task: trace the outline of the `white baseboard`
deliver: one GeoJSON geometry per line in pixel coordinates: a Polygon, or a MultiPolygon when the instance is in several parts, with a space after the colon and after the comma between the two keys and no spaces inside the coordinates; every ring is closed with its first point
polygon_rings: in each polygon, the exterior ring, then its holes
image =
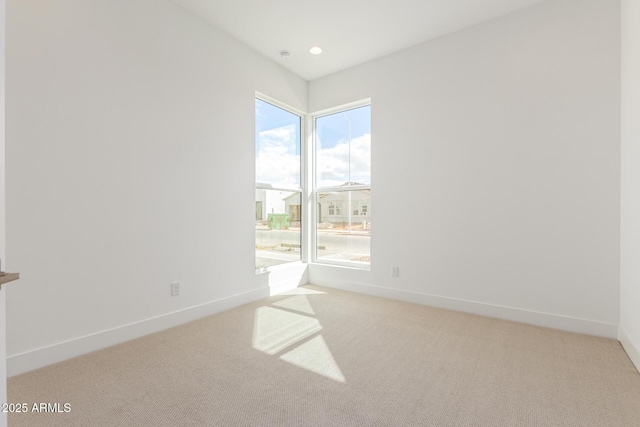
{"type": "Polygon", "coordinates": [[[621,327],[619,329],[619,340],[630,359],[635,366],[640,374],[640,347],[636,345],[631,339],[628,333],[621,327]]]}
{"type": "Polygon", "coordinates": [[[314,284],[348,291],[398,300],[457,311],[469,313],[561,330],[609,338],[618,339],[618,325],[614,324],[554,314],[533,311],[511,307],[495,305],[472,301],[413,292],[354,282],[324,280],[314,284]]]}
{"type": "Polygon", "coordinates": [[[21,353],[7,356],[7,376],[13,376],[114,345],[166,329],[261,299],[270,295],[270,287],[263,287],[258,289],[230,296],[199,305],[103,331],[21,353]]]}
{"type": "MultiPolygon", "coordinates": [[[[296,281],[280,283],[220,299],[148,319],[17,354],[9,355],[7,359],[7,376],[13,376],[140,337],[230,309],[268,296],[299,285],[296,281]]],[[[470,301],[388,288],[353,282],[323,280],[319,285],[354,292],[486,316],[574,332],[619,339],[636,367],[640,367],[640,354],[627,335],[618,325],[545,313],[537,312],[470,301]]]]}

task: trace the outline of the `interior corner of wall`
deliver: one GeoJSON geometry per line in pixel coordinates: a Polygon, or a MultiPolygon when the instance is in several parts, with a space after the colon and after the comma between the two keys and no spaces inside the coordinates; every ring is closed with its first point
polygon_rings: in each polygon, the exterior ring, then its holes
{"type": "Polygon", "coordinates": [[[620,324],[619,329],[619,340],[623,348],[640,374],[640,346],[635,342],[632,339],[625,329],[620,324]]]}

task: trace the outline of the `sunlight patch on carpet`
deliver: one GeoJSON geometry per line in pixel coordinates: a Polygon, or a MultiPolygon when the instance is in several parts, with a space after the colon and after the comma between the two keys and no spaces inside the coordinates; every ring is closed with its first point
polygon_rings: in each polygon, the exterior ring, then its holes
{"type": "Polygon", "coordinates": [[[265,306],[257,309],[255,315],[253,337],[253,348],[261,351],[269,355],[273,355],[310,336],[322,330],[320,323],[317,319],[275,308],[265,306]]]}
{"type": "Polygon", "coordinates": [[[280,356],[280,359],[299,367],[339,382],[345,383],[345,378],[324,339],[321,334],[280,356]]]}
{"type": "Polygon", "coordinates": [[[293,295],[273,302],[269,305],[260,307],[255,311],[254,325],[252,343],[253,348],[271,356],[278,356],[280,360],[311,372],[344,384],[346,380],[324,338],[320,333],[323,329],[308,296],[315,291],[298,287],[298,291],[306,290],[312,292],[300,292],[293,295]]]}
{"type": "Polygon", "coordinates": [[[297,311],[308,314],[314,315],[316,314],[313,309],[308,299],[305,295],[298,295],[296,296],[292,296],[274,303],[271,305],[297,311]]]}
{"type": "Polygon", "coordinates": [[[326,292],[324,292],[307,288],[302,287],[298,287],[298,288],[291,289],[283,292],[279,292],[278,295],[317,295],[326,294],[326,292]]]}

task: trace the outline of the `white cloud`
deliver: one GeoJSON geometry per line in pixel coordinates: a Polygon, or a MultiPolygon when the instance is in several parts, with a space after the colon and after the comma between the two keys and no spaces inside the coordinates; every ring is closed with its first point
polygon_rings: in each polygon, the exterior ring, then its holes
{"type": "Polygon", "coordinates": [[[296,153],[297,140],[296,139],[296,125],[290,125],[264,131],[259,133],[258,140],[258,152],[256,158],[256,182],[268,183],[276,187],[287,188],[300,186],[300,157],[296,153]]]}
{"type": "MultiPolygon", "coordinates": [[[[290,125],[261,132],[258,137],[258,152],[256,158],[256,181],[269,184],[277,188],[300,187],[300,158],[296,151],[296,125],[290,125]]],[[[369,133],[352,140],[350,145],[347,141],[342,141],[330,148],[319,149],[317,154],[318,180],[318,186],[325,187],[342,185],[349,181],[349,172],[351,173],[351,181],[370,185],[371,149],[371,137],[369,133]],[[351,151],[350,161],[352,166],[349,171],[349,147],[351,151]]]]}
{"type": "Polygon", "coordinates": [[[351,167],[349,171],[349,141],[342,141],[330,148],[320,149],[317,154],[318,182],[318,186],[324,187],[331,186],[339,186],[349,181],[356,182],[366,184],[370,184],[370,170],[371,160],[370,141],[371,137],[369,133],[352,140],[350,146],[351,154],[350,159],[351,167]],[[349,172],[352,178],[349,180],[349,172]]]}

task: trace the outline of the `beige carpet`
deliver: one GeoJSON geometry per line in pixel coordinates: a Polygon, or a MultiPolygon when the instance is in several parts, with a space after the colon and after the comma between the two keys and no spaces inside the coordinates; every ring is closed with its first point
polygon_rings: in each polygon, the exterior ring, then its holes
{"type": "Polygon", "coordinates": [[[9,379],[9,401],[15,403],[49,403],[70,404],[71,412],[9,414],[9,426],[466,426],[640,426],[640,377],[617,341],[547,329],[312,286],[308,286],[286,295],[275,296],[191,323],[9,379]]]}

